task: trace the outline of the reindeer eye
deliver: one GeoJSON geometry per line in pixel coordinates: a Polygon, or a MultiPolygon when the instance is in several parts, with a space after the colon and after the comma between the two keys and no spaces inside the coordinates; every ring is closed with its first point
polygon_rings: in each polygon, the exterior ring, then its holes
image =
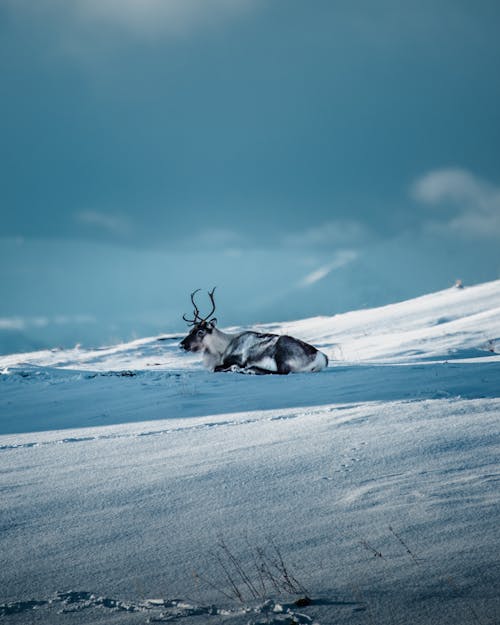
{"type": "Polygon", "coordinates": [[[197,336],[201,337],[205,335],[205,330],[201,329],[200,328],[197,332],[197,336]]]}

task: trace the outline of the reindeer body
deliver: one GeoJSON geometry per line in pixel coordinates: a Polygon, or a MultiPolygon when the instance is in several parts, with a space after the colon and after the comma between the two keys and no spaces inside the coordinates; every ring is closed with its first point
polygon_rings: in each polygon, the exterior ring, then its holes
{"type": "Polygon", "coordinates": [[[293,372],[318,372],[328,365],[327,356],[309,344],[290,336],[247,331],[236,334],[227,334],[216,328],[216,319],[206,321],[214,311],[213,291],[209,293],[213,306],[213,310],[207,317],[201,318],[193,299],[194,292],[191,297],[195,308],[195,319],[186,321],[195,326],[180,344],[181,348],[194,352],[202,352],[205,366],[213,371],[236,371],[261,374],[287,374],[293,372]]]}

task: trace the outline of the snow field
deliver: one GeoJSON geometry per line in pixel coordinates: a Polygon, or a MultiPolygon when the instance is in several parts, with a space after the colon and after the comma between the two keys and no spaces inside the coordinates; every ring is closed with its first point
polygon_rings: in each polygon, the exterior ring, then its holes
{"type": "Polygon", "coordinates": [[[375,310],[271,326],[276,331],[293,334],[324,348],[333,361],[326,372],[276,377],[212,374],[202,370],[196,358],[182,354],[173,335],[88,352],[79,348],[0,357],[0,485],[3,500],[0,512],[0,617],[8,623],[144,623],[149,622],[212,623],[335,623],[358,624],[496,623],[500,614],[499,583],[499,502],[500,332],[500,281],[461,290],[453,289],[375,310]],[[254,597],[220,546],[222,539],[254,585],[259,582],[254,560],[256,547],[271,556],[276,543],[286,565],[313,600],[311,605],[295,606],[300,594],[272,591],[268,597],[254,597]],[[238,601],[220,563],[229,568],[242,596],[238,601]]]}

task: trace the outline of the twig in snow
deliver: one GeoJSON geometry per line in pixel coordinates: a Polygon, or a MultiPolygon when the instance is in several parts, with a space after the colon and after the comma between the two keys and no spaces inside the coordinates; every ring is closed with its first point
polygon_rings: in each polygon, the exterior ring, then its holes
{"type": "Polygon", "coordinates": [[[375,548],[364,539],[363,539],[359,541],[359,544],[369,551],[376,557],[385,560],[385,558],[381,552],[375,548]]]}
{"type": "Polygon", "coordinates": [[[389,530],[405,549],[408,555],[413,559],[416,564],[420,564],[423,560],[419,558],[414,554],[406,543],[395,531],[392,526],[388,526],[389,530]]]}
{"type": "Polygon", "coordinates": [[[244,563],[227,544],[223,537],[219,537],[216,549],[209,552],[210,560],[215,563],[223,578],[220,583],[212,581],[205,576],[195,572],[195,579],[200,580],[229,599],[243,603],[248,599],[266,600],[271,591],[279,595],[284,592],[291,594],[304,594],[307,598],[307,592],[305,588],[291,572],[278,545],[272,539],[268,539],[269,549],[251,545],[247,537],[247,542],[251,559],[249,566],[244,563]]]}

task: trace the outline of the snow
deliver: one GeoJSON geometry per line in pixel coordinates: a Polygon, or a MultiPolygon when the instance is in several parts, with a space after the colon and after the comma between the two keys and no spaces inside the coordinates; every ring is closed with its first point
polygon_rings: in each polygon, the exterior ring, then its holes
{"type": "MultiPolygon", "coordinates": [[[[9,623],[141,623],[152,622],[211,623],[416,623],[496,623],[500,617],[499,554],[500,280],[464,289],[450,289],[380,308],[263,326],[265,330],[291,334],[319,346],[331,359],[329,368],[321,373],[284,376],[257,376],[206,372],[197,356],[178,349],[179,336],[165,335],[97,349],[48,350],[0,357],[0,528],[0,618],[9,623]],[[307,593],[268,582],[255,596],[249,588],[259,588],[258,552],[276,562],[276,546],[285,564],[312,599],[310,605],[295,605],[307,593]],[[238,600],[223,567],[229,570],[241,596],[238,600]],[[237,563],[250,585],[238,573],[237,563]]],[[[280,585],[285,576],[275,568],[275,582],[280,585]]]]}

